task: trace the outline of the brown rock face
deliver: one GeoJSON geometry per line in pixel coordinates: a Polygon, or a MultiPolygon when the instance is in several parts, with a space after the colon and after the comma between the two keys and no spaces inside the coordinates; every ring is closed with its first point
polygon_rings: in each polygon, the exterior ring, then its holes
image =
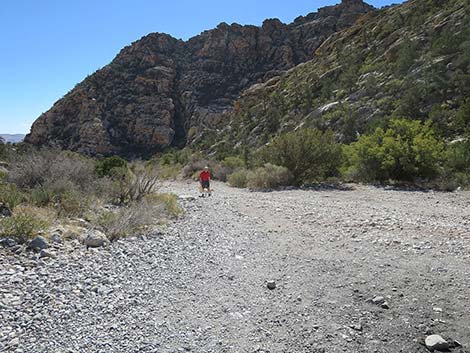
{"type": "Polygon", "coordinates": [[[332,34],[353,24],[359,16],[374,9],[360,0],[344,0],[341,4],[321,9],[304,17],[298,17],[292,24],[285,24],[276,19],[266,20],[261,27],[221,24],[215,29],[203,32],[185,42],[164,34],[154,33],[146,36],[123,49],[111,63],[87,78],[36,120],[25,140],[36,145],[57,147],[94,155],[118,154],[128,156],[142,156],[149,155],[168,146],[184,146],[187,142],[187,131],[202,131],[207,126],[220,123],[240,93],[255,83],[265,81],[296,65],[312,58],[316,49],[332,34]]]}

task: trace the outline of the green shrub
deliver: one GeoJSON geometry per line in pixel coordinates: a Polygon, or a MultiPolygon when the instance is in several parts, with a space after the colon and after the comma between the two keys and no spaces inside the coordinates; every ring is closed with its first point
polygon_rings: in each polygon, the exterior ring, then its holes
{"type": "Polygon", "coordinates": [[[118,156],[111,156],[113,157],[108,157],[96,162],[95,169],[96,172],[98,176],[102,177],[107,176],[111,176],[113,172],[113,169],[118,168],[127,168],[129,164],[125,160],[118,156]]]}
{"type": "Polygon", "coordinates": [[[470,172],[470,141],[466,140],[460,140],[452,143],[447,146],[445,153],[445,167],[446,171],[450,171],[455,173],[462,172],[470,172]]]}
{"type": "Polygon", "coordinates": [[[231,157],[226,157],[221,163],[222,166],[226,168],[230,171],[236,171],[234,170],[245,168],[245,164],[244,160],[238,157],[230,156],[231,157]]]}
{"type": "Polygon", "coordinates": [[[342,155],[341,146],[337,141],[332,131],[322,132],[315,129],[303,129],[284,134],[274,138],[271,143],[260,150],[259,157],[262,162],[276,165],[286,167],[292,175],[294,185],[319,181],[338,175],[338,170],[341,164],[342,155]]]}
{"type": "Polygon", "coordinates": [[[40,207],[47,206],[54,203],[55,201],[55,195],[51,190],[44,187],[38,187],[31,190],[29,196],[29,202],[36,206],[40,207]]]}
{"type": "Polygon", "coordinates": [[[37,235],[41,232],[45,231],[48,226],[47,222],[33,215],[29,214],[14,214],[13,216],[4,218],[0,221],[0,235],[6,237],[10,237],[16,239],[18,242],[23,243],[37,235]]]}
{"type": "Polygon", "coordinates": [[[247,182],[249,171],[245,169],[239,169],[228,176],[228,183],[233,187],[241,188],[245,188],[247,186],[247,182]]]}
{"type": "Polygon", "coordinates": [[[413,181],[417,178],[423,178],[427,179],[436,177],[441,170],[443,158],[444,145],[436,137],[430,122],[423,123],[419,121],[400,119],[391,120],[388,129],[377,128],[371,135],[362,135],[357,142],[345,147],[345,153],[348,164],[344,170],[346,177],[368,181],[385,181],[389,180],[406,181],[413,181]]]}
{"type": "Polygon", "coordinates": [[[247,178],[246,184],[250,189],[257,190],[268,190],[276,188],[281,186],[285,186],[289,185],[292,179],[292,176],[288,169],[284,167],[273,165],[268,163],[263,167],[258,168],[248,173],[247,178]]]}
{"type": "Polygon", "coordinates": [[[168,165],[165,164],[160,167],[158,173],[160,178],[164,180],[175,180],[181,172],[182,168],[182,164],[168,165]]]}
{"type": "Polygon", "coordinates": [[[172,218],[180,217],[183,213],[183,209],[179,206],[177,196],[173,194],[169,193],[156,193],[146,197],[147,202],[156,205],[160,204],[163,205],[165,213],[172,218]]]}
{"type": "Polygon", "coordinates": [[[152,231],[152,226],[156,225],[168,216],[173,217],[177,217],[182,214],[182,210],[178,205],[176,196],[171,194],[151,194],[136,202],[133,202],[115,211],[108,211],[103,213],[94,221],[98,227],[104,231],[110,240],[114,240],[136,234],[145,234],[152,231]]]}
{"type": "Polygon", "coordinates": [[[24,201],[25,201],[25,194],[19,190],[18,189],[15,184],[4,184],[0,183],[0,203],[7,205],[10,209],[14,209],[16,207],[24,201]]]}

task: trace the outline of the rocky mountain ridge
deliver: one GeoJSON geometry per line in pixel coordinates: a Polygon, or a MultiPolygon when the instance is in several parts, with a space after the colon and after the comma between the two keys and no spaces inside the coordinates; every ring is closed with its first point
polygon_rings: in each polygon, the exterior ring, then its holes
{"type": "Polygon", "coordinates": [[[413,0],[402,4],[371,12],[362,17],[352,26],[331,36],[318,47],[312,60],[298,65],[274,79],[253,86],[244,92],[235,103],[235,109],[227,123],[218,127],[219,131],[205,131],[205,136],[197,142],[197,148],[215,154],[239,153],[246,149],[252,150],[269,142],[272,137],[284,132],[306,127],[317,128],[321,130],[333,129],[342,143],[352,143],[360,135],[386,125],[391,118],[401,118],[430,121],[441,136],[450,141],[461,138],[465,132],[462,122],[468,114],[470,103],[470,11],[469,1],[447,0],[413,0]]]}
{"type": "Polygon", "coordinates": [[[330,35],[353,25],[359,17],[373,10],[373,7],[359,0],[344,0],[338,5],[321,8],[315,13],[299,17],[289,25],[275,19],[266,20],[261,27],[222,23],[215,29],[204,32],[186,42],[161,33],[152,33],[123,49],[111,63],[88,77],[37,119],[25,141],[35,145],[56,147],[93,155],[106,155],[117,154],[129,156],[140,156],[149,155],[168,146],[182,146],[204,137],[204,132],[224,124],[231,112],[234,102],[242,92],[253,85],[277,77],[287,70],[312,58],[316,50],[330,35]]]}

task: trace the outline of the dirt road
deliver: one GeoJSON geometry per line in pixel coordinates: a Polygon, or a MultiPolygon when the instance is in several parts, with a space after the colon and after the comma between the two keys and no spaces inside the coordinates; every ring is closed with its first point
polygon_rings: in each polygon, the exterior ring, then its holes
{"type": "MultiPolygon", "coordinates": [[[[261,193],[231,188],[223,184],[216,184],[214,197],[181,200],[187,215],[165,228],[162,234],[116,242],[108,248],[96,251],[73,249],[45,262],[0,253],[0,305],[0,349],[25,352],[385,352],[428,352],[419,342],[421,338],[433,332],[462,343],[454,352],[470,352],[470,192],[447,193],[396,191],[362,186],[340,189],[296,190],[261,193]],[[276,288],[270,291],[265,284],[275,280],[276,288]]],[[[194,183],[170,183],[164,188],[179,195],[196,196],[194,183]]]]}

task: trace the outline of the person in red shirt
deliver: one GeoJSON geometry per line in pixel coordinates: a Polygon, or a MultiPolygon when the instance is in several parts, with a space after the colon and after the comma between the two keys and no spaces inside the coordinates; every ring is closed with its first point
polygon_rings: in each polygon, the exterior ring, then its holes
{"type": "Polygon", "coordinates": [[[205,166],[204,170],[202,170],[199,176],[199,178],[201,189],[202,197],[204,197],[204,191],[207,190],[208,194],[208,196],[211,196],[211,192],[210,185],[211,174],[208,166],[205,166]]]}

